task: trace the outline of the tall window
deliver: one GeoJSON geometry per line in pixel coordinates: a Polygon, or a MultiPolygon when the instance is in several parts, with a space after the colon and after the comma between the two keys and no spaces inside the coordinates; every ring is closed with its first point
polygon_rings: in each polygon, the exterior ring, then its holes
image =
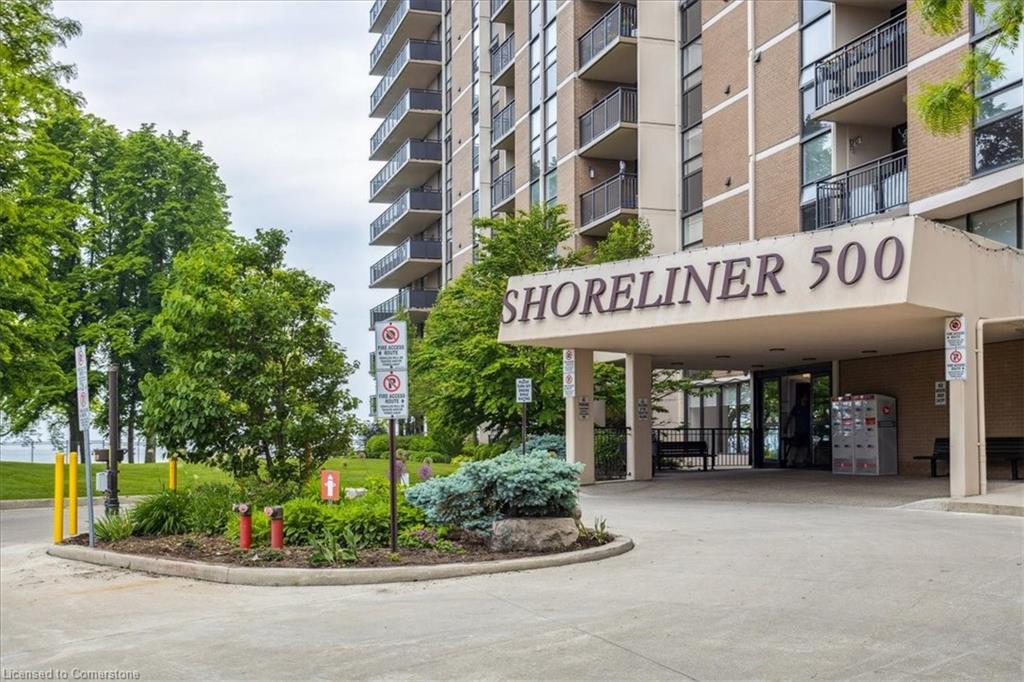
{"type": "Polygon", "coordinates": [[[982,210],[971,213],[956,219],[943,221],[953,226],[1004,244],[1018,248],[1024,248],[1024,220],[1022,220],[1022,200],[1016,200],[982,210]]]}
{"type": "Polygon", "coordinates": [[[701,5],[697,0],[687,0],[681,12],[681,27],[682,43],[681,54],[682,92],[681,113],[682,157],[683,161],[681,201],[682,231],[682,248],[691,248],[702,244],[703,232],[702,209],[702,162],[703,142],[701,121],[702,115],[702,54],[701,31],[701,5]]]}
{"type": "Polygon", "coordinates": [[[832,124],[811,119],[815,106],[814,79],[814,63],[831,51],[832,37],[832,24],[831,3],[818,0],[804,0],[801,4],[801,69],[800,86],[801,116],[801,182],[800,209],[802,230],[812,230],[817,227],[816,212],[816,183],[832,174],[832,151],[833,135],[832,124]]]}
{"type": "Polygon", "coordinates": [[[974,120],[974,173],[980,173],[995,170],[1022,162],[1022,104],[1024,100],[1024,88],[1021,83],[1024,72],[1024,38],[1019,38],[1015,50],[997,43],[1001,36],[997,27],[988,23],[986,19],[974,13],[972,20],[972,49],[976,52],[984,52],[1001,61],[1004,66],[1003,73],[997,78],[982,77],[975,83],[975,95],[978,99],[980,107],[974,120]]]}
{"type": "Polygon", "coordinates": [[[530,0],[530,90],[529,95],[530,117],[530,205],[544,201],[552,203],[557,199],[557,53],[556,2],[549,0],[530,0]]]}

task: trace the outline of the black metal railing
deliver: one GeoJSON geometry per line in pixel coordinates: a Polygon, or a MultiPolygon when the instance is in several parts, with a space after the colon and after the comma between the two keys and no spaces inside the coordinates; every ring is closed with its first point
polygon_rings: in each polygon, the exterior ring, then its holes
{"type": "Polygon", "coordinates": [[[637,88],[619,87],[579,117],[581,147],[585,146],[612,128],[624,122],[637,123],[637,88]]]}
{"type": "Polygon", "coordinates": [[[377,322],[383,321],[393,317],[403,310],[428,309],[433,307],[438,295],[438,290],[432,289],[427,290],[402,288],[399,293],[371,309],[370,314],[370,320],[371,326],[377,322]]]}
{"type": "Polygon", "coordinates": [[[371,202],[376,195],[409,160],[434,161],[440,162],[442,153],[441,142],[433,140],[409,139],[399,148],[371,180],[370,185],[370,192],[371,202]]]}
{"type": "Polygon", "coordinates": [[[436,41],[417,40],[413,39],[406,42],[402,50],[391,63],[371,95],[370,102],[370,110],[374,110],[391,87],[406,64],[413,60],[420,61],[436,61],[440,67],[441,57],[441,44],[436,41]]]}
{"type": "MultiPolygon", "coordinates": [[[[382,56],[387,49],[404,17],[410,10],[434,12],[441,13],[441,0],[401,0],[401,1],[382,31],[381,34],[371,52],[370,59],[370,68],[371,72],[375,69],[382,56]]],[[[371,9],[371,26],[375,19],[371,9]]],[[[381,3],[380,8],[377,8],[378,15],[385,3],[381,3]]]]}
{"type": "Polygon", "coordinates": [[[493,47],[490,51],[492,80],[497,78],[503,71],[513,63],[515,54],[515,37],[514,33],[510,33],[503,42],[493,47]]]}
{"type": "Polygon", "coordinates": [[[907,203],[908,197],[907,149],[903,149],[862,165],[822,180],[816,185],[816,228],[825,228],[883,212],[907,203]]]}
{"type": "Polygon", "coordinates": [[[441,110],[442,96],[440,91],[431,90],[409,89],[395,105],[382,122],[371,138],[371,155],[376,152],[391,133],[403,117],[411,110],[433,111],[440,114],[441,110]]]}
{"type": "Polygon", "coordinates": [[[515,192],[515,167],[512,167],[491,181],[491,199],[492,209],[495,209],[511,198],[515,192]]]}
{"type": "Polygon", "coordinates": [[[513,100],[494,116],[492,120],[491,139],[493,145],[514,129],[515,125],[515,101],[513,100]]]}
{"type": "Polygon", "coordinates": [[[377,262],[371,266],[370,276],[371,284],[376,282],[406,262],[413,259],[440,260],[442,255],[442,244],[440,240],[417,237],[407,239],[377,262]]]}
{"type": "MultiPolygon", "coordinates": [[[[714,468],[731,467],[749,467],[753,465],[752,432],[751,428],[701,427],[679,427],[677,428],[656,428],[652,430],[652,453],[656,456],[660,445],[666,443],[705,442],[708,455],[715,455],[714,468]]],[[[681,456],[677,458],[686,464],[689,460],[694,467],[703,468],[703,459],[698,457],[681,456]]]]}
{"type": "Polygon", "coordinates": [[[907,65],[907,17],[905,13],[892,18],[819,60],[815,65],[815,106],[819,108],[838,100],[857,90],[873,83],[907,65]]]}
{"type": "Polygon", "coordinates": [[[594,468],[596,480],[608,480],[625,479],[627,472],[627,443],[628,429],[623,427],[594,427],[594,468]]]}
{"type": "Polygon", "coordinates": [[[584,228],[606,217],[614,214],[624,209],[637,209],[637,176],[634,172],[614,176],[597,187],[582,194],[580,198],[581,223],[584,228]]]}
{"type": "Polygon", "coordinates": [[[583,69],[612,42],[621,36],[634,36],[637,25],[637,14],[635,5],[620,4],[614,6],[592,25],[578,40],[579,68],[583,69]]]}
{"type": "Polygon", "coordinates": [[[442,207],[441,192],[437,190],[411,189],[404,193],[372,222],[370,228],[370,242],[374,240],[388,229],[401,217],[411,210],[437,211],[439,215],[442,207]]]}

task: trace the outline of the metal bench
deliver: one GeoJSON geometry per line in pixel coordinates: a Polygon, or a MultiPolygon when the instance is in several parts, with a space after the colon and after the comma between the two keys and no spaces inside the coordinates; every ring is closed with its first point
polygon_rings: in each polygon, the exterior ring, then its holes
{"type": "Polygon", "coordinates": [[[657,470],[662,470],[663,459],[702,458],[703,471],[708,471],[708,460],[711,459],[711,469],[714,470],[715,459],[717,455],[709,453],[707,443],[703,441],[654,441],[654,457],[657,470]]]}
{"type": "MultiPolygon", "coordinates": [[[[1011,480],[1020,480],[1020,464],[1024,458],[1024,437],[991,437],[986,439],[986,459],[990,462],[1001,461],[1010,463],[1011,469],[1011,480]]],[[[936,438],[933,447],[933,453],[929,456],[913,456],[914,460],[930,460],[931,477],[938,477],[938,462],[943,461],[947,463],[947,475],[950,456],[950,446],[948,438],[936,438]]]]}

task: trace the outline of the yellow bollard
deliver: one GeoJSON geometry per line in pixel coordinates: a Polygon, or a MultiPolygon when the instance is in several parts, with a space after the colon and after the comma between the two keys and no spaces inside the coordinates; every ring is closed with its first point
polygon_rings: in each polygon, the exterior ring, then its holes
{"type": "Polygon", "coordinates": [[[69,535],[74,536],[78,535],[78,519],[77,514],[78,510],[77,495],[77,464],[78,454],[74,451],[69,452],[68,466],[68,521],[69,535]]]}
{"type": "Polygon", "coordinates": [[[177,457],[171,456],[169,460],[169,490],[176,490],[177,484],[177,457]]]}
{"type": "Polygon", "coordinates": [[[63,538],[63,517],[64,495],[64,453],[59,452],[55,454],[54,485],[53,535],[53,544],[58,544],[62,542],[63,538]]]}

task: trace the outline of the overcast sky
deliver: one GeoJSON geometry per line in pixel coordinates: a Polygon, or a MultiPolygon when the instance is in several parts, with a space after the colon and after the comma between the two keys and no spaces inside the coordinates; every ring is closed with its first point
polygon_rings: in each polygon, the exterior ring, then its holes
{"type": "Polygon", "coordinates": [[[111,2],[58,0],[55,12],[80,21],[83,33],[59,57],[78,66],[76,88],[87,98],[87,109],[126,131],[150,121],[160,130],[187,130],[204,144],[228,188],[233,226],[240,233],[251,236],[258,227],[280,227],[290,234],[288,262],[334,284],[335,337],[362,366],[352,381],[353,392],[364,401],[359,414],[364,417],[373,383],[365,371],[373,337],[368,331],[368,310],[394,292],[367,290],[369,266],[387,251],[367,245],[369,224],[385,206],[368,204],[368,183],[376,165],[367,161],[370,135],[377,125],[366,116],[374,79],[367,75],[373,37],[367,31],[370,1],[312,2],[111,2]]]}

